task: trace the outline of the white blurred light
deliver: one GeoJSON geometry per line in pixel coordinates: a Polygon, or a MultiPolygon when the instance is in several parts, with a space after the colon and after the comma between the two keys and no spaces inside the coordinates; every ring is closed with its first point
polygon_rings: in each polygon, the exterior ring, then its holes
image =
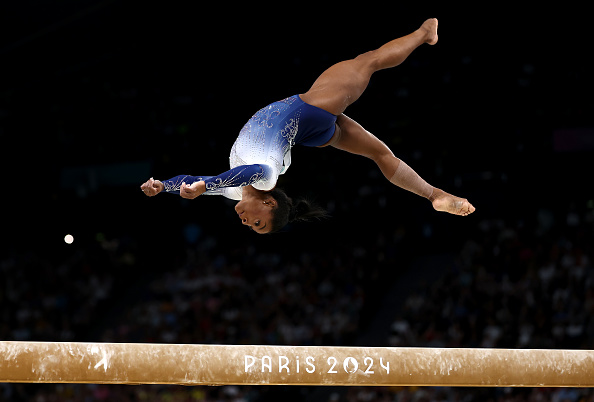
{"type": "Polygon", "coordinates": [[[73,236],[69,234],[67,234],[64,238],[65,243],[70,244],[72,244],[74,240],[73,236]]]}

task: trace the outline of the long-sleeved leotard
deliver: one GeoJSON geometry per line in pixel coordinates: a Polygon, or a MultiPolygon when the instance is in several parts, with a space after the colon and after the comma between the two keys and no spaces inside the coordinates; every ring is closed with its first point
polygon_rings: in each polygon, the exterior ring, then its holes
{"type": "Polygon", "coordinates": [[[183,181],[188,185],[198,181],[205,180],[207,194],[220,195],[240,201],[242,195],[241,187],[251,185],[258,190],[269,191],[275,187],[279,175],[284,174],[291,163],[291,149],[293,145],[300,144],[313,147],[322,145],[328,142],[334,133],[336,117],[328,112],[304,102],[296,95],[263,107],[245,124],[232,147],[229,159],[231,169],[217,176],[196,176],[182,175],[163,181],[165,191],[178,194],[183,181]]]}
{"type": "Polygon", "coordinates": [[[180,189],[183,183],[190,185],[196,182],[205,181],[206,192],[203,194],[210,195],[222,195],[232,199],[241,199],[241,187],[254,184],[263,180],[267,180],[271,177],[272,171],[268,165],[260,164],[253,164],[251,165],[242,165],[234,168],[217,176],[203,176],[179,175],[173,178],[163,181],[165,191],[171,193],[180,194],[180,189]]]}

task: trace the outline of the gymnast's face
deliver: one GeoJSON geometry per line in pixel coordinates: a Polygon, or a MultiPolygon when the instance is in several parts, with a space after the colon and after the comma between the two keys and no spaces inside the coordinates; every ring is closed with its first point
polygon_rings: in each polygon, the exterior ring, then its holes
{"type": "Polygon", "coordinates": [[[275,206],[276,202],[273,198],[269,199],[264,199],[257,197],[245,197],[235,205],[235,209],[242,223],[257,233],[262,234],[269,233],[272,228],[272,210],[275,206]]]}

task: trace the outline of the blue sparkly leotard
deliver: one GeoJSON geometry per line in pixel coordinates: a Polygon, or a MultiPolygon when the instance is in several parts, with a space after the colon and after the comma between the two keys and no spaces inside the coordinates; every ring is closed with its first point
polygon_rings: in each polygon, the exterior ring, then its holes
{"type": "Polygon", "coordinates": [[[302,101],[298,94],[280,101],[275,102],[259,110],[244,126],[232,147],[229,159],[231,169],[217,176],[200,176],[180,175],[168,180],[163,181],[165,191],[178,194],[183,182],[189,185],[197,181],[205,181],[207,195],[222,195],[228,198],[238,200],[242,198],[242,187],[250,185],[259,190],[269,191],[275,187],[279,175],[284,174],[291,164],[291,147],[296,144],[312,147],[323,145],[331,139],[334,133],[337,116],[302,101]]]}

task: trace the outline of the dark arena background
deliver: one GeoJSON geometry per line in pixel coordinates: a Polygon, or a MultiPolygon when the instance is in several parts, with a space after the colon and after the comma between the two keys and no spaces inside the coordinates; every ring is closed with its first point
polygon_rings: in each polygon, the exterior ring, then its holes
{"type": "MultiPolygon", "coordinates": [[[[592,182],[594,147],[594,111],[591,24],[584,9],[558,7],[530,9],[491,4],[470,6],[388,5],[384,2],[328,3],[141,2],[136,0],[23,1],[0,5],[0,133],[2,148],[2,238],[0,260],[0,340],[36,341],[262,345],[438,347],[537,349],[594,349],[594,193],[592,182]],[[290,226],[281,234],[258,236],[241,225],[228,199],[204,196],[191,201],[167,194],[147,199],[138,187],[149,178],[166,179],[179,174],[212,175],[227,170],[229,150],[243,124],[264,105],[307,90],[323,69],[413,31],[428,17],[439,18],[439,44],[419,48],[399,67],[377,73],[363,96],[345,112],[375,134],[431,184],[470,200],[478,211],[466,218],[436,213],[427,201],[389,184],[371,161],[333,149],[293,148],[291,169],[278,182],[291,195],[308,195],[330,211],[330,220],[290,226]]],[[[558,401],[594,401],[594,392],[585,388],[337,387],[257,386],[186,387],[170,385],[89,385],[0,383],[0,401],[558,401]]]]}

